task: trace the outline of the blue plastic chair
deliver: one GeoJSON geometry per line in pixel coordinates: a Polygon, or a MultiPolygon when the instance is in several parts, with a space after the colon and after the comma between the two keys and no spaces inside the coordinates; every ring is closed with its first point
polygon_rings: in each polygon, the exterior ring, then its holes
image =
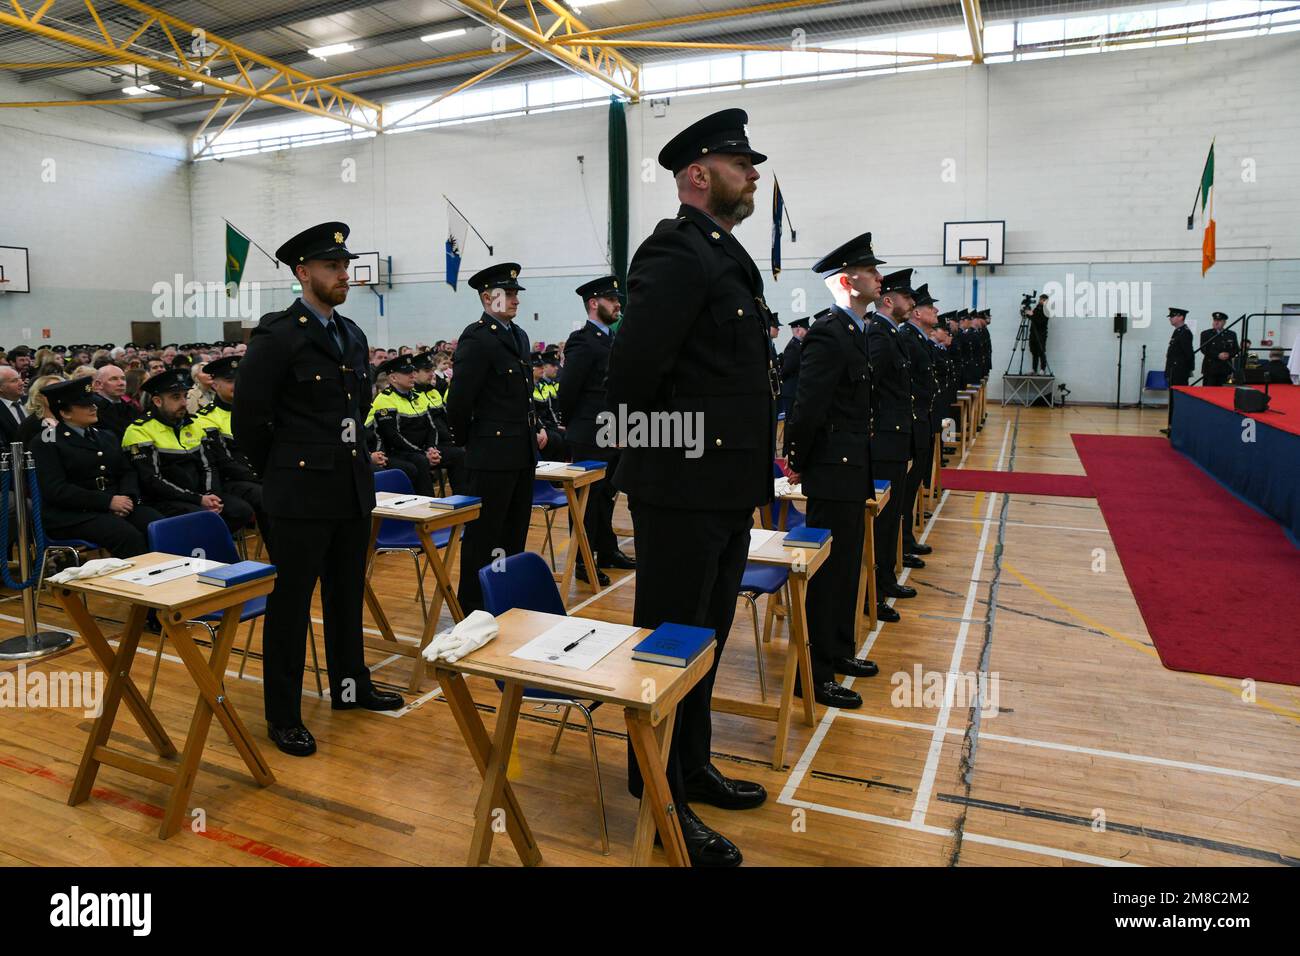
{"type": "MultiPolygon", "coordinates": [[[[477,570],[485,609],[496,617],[513,608],[567,616],[567,612],[553,576],[544,558],[533,552],[524,552],[506,557],[502,570],[497,571],[490,565],[477,570]]],[[[584,716],[596,788],[596,797],[603,852],[609,854],[609,845],[601,779],[592,712],[600,705],[600,701],[582,701],[554,692],[538,688],[525,688],[523,698],[526,702],[563,707],[563,713],[549,751],[555,755],[571,710],[576,707],[584,716]]],[[[499,689],[505,685],[497,681],[499,689]]]]}
{"type": "Polygon", "coordinates": [[[759,675],[761,699],[766,702],[766,676],[763,643],[768,642],[776,613],[770,597],[785,590],[789,577],[789,568],[755,563],[747,563],[739,590],[739,596],[747,600],[750,607],[754,630],[757,663],[759,675]],[[757,602],[760,595],[768,595],[769,599],[764,627],[760,633],[758,618],[757,602]]]}
{"type": "Polygon", "coordinates": [[[559,510],[568,506],[568,498],[563,490],[544,480],[535,480],[532,507],[542,509],[546,525],[546,537],[552,571],[557,569],[552,536],[552,532],[555,513],[559,510]]]}
{"type": "Polygon", "coordinates": [[[1169,386],[1167,380],[1164,370],[1149,370],[1147,373],[1144,389],[1149,390],[1168,390],[1169,386]]]}
{"type": "MultiPolygon", "coordinates": [[[[201,555],[204,559],[232,564],[241,560],[229,528],[217,513],[204,510],[151,522],[146,532],[150,551],[189,557],[201,555]]],[[[249,627],[238,676],[242,680],[249,655],[256,620],[265,614],[267,597],[261,595],[246,601],[240,611],[239,623],[249,622],[249,627]]],[[[222,612],[212,612],[184,622],[205,627],[215,646],[216,628],[222,617],[222,612]]],[[[160,639],[147,698],[152,700],[160,667],[165,636],[165,631],[160,639]]],[[[309,617],[309,639],[318,692],[323,697],[322,687],[312,624],[309,617]]]]}
{"type": "MultiPolygon", "coordinates": [[[[422,563],[425,556],[418,534],[411,523],[394,519],[385,519],[380,526],[375,549],[376,555],[392,553],[406,553],[412,557],[417,576],[417,590],[423,613],[427,617],[428,611],[423,582],[428,562],[422,563]]],[[[413,488],[407,475],[399,469],[390,469],[375,473],[374,478],[376,492],[386,492],[398,494],[413,494],[413,488]]],[[[447,547],[450,541],[451,529],[442,529],[431,534],[434,544],[439,550],[447,547]]],[[[373,572],[373,564],[369,573],[373,572]]]]}

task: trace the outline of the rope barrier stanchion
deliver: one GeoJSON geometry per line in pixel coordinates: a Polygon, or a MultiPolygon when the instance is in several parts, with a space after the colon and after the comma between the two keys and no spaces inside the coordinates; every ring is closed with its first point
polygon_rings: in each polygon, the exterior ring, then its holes
{"type": "Polygon", "coordinates": [[[46,541],[41,513],[40,493],[33,458],[18,441],[0,456],[0,579],[6,587],[21,592],[23,612],[23,634],[0,642],[0,660],[16,660],[41,658],[66,648],[73,643],[73,635],[57,630],[40,630],[36,616],[36,589],[45,555],[46,541]],[[9,567],[11,504],[20,580],[13,580],[9,567]],[[29,542],[29,525],[33,536],[29,542]]]}

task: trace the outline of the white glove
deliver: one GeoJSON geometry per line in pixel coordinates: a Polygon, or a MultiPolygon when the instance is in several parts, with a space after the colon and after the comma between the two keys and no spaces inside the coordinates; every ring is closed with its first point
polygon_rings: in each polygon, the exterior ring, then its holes
{"type": "Polygon", "coordinates": [[[108,558],[93,559],[75,567],[70,567],[46,579],[52,583],[64,583],[75,580],[94,577],[122,570],[131,567],[131,562],[110,557],[108,558]]]}
{"type": "Polygon", "coordinates": [[[434,662],[440,660],[453,663],[489,642],[499,634],[499,626],[492,615],[482,610],[475,610],[451,629],[435,636],[423,650],[422,655],[427,662],[434,662]]]}

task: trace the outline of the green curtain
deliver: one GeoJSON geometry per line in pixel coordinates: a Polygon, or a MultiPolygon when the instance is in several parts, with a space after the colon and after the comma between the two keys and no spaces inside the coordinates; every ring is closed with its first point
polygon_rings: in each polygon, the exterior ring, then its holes
{"type": "Polygon", "coordinates": [[[628,192],[628,152],[626,119],[623,100],[611,95],[608,117],[609,213],[609,251],[612,273],[618,277],[621,288],[626,288],[628,257],[629,203],[628,192]]]}

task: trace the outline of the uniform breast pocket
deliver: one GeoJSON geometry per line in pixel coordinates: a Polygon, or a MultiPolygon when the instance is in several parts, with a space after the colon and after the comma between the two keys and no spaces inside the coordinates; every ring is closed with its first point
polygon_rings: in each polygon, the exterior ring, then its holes
{"type": "Polygon", "coordinates": [[[336,397],[342,392],[339,369],[335,366],[325,365],[312,365],[295,368],[295,379],[300,389],[309,393],[313,403],[322,404],[336,397]]]}
{"type": "Polygon", "coordinates": [[[710,308],[710,314],[714,331],[714,341],[719,348],[723,349],[729,354],[733,354],[739,345],[746,330],[753,331],[759,321],[755,304],[742,302],[735,298],[713,303],[710,308]]]}
{"type": "Polygon", "coordinates": [[[860,403],[864,404],[869,401],[870,391],[870,374],[869,365],[864,361],[860,364],[851,366],[847,373],[848,386],[850,393],[850,401],[855,404],[860,403]]]}
{"type": "Polygon", "coordinates": [[[825,442],[820,442],[815,459],[818,463],[862,467],[867,464],[868,450],[868,438],[866,434],[835,431],[825,436],[825,442]]]}

